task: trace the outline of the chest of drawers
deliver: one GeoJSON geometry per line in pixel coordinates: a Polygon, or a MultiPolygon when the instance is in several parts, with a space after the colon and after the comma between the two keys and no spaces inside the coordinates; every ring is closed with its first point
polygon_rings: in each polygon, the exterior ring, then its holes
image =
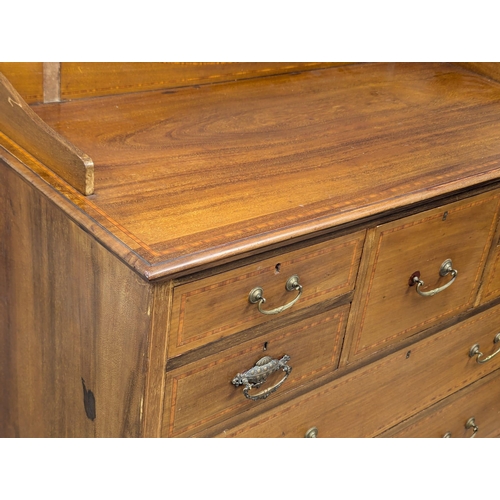
{"type": "Polygon", "coordinates": [[[270,76],[236,80],[219,75],[218,83],[160,86],[153,90],[79,99],[62,85],[72,100],[27,104],[5,77],[1,77],[0,122],[0,239],[1,324],[0,329],[0,436],[97,437],[488,437],[500,434],[498,398],[500,310],[499,262],[500,170],[500,84],[452,64],[371,64],[297,66],[293,71],[274,65],[270,76]]]}

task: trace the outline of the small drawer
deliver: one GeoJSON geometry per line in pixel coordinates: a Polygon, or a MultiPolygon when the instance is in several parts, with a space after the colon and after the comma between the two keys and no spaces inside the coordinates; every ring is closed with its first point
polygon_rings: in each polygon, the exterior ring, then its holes
{"type": "Polygon", "coordinates": [[[479,381],[451,396],[378,437],[429,438],[468,438],[495,437],[500,434],[500,371],[497,370],[479,381]]]}
{"type": "Polygon", "coordinates": [[[368,262],[362,264],[367,270],[362,284],[358,284],[353,305],[353,319],[348,328],[350,345],[349,362],[377,351],[437,324],[470,308],[474,305],[486,259],[488,255],[495,230],[500,197],[498,192],[494,191],[377,227],[367,240],[373,241],[366,255],[368,262]],[[447,273],[445,261],[453,271],[447,273]],[[415,278],[424,282],[419,286],[415,278]],[[454,279],[454,270],[459,272],[454,279]]]}
{"type": "Polygon", "coordinates": [[[478,363],[476,355],[470,356],[470,348],[478,343],[485,356],[494,353],[500,344],[494,344],[493,340],[500,329],[500,307],[496,307],[430,337],[417,342],[410,347],[402,349],[356,371],[236,426],[229,425],[222,431],[213,431],[219,437],[304,437],[310,429],[317,428],[319,437],[375,437],[457,391],[476,381],[500,367],[500,354],[485,363],[478,363]]]}
{"type": "Polygon", "coordinates": [[[365,232],[362,231],[270,258],[207,278],[177,286],[174,290],[171,325],[169,331],[168,356],[172,357],[286,314],[347,293],[353,289],[357,273],[365,232]],[[287,290],[286,284],[292,276],[298,276],[298,281],[302,289],[301,295],[292,306],[278,314],[270,315],[259,312],[259,303],[250,303],[249,296],[251,291],[260,287],[266,302],[260,306],[263,311],[273,310],[294,301],[300,293],[295,289],[287,290]]]}
{"type": "Polygon", "coordinates": [[[339,358],[349,307],[348,305],[321,314],[232,348],[167,372],[165,409],[162,434],[166,437],[185,436],[242,412],[261,405],[263,409],[268,401],[287,393],[301,385],[337,369],[339,358]],[[261,387],[246,389],[244,385],[235,385],[231,382],[236,376],[250,369],[265,356],[278,360],[289,357],[281,367],[269,376],[261,387]],[[265,398],[259,395],[264,391],[279,386],[265,398]],[[245,397],[244,390],[253,398],[258,398],[254,400],[245,397]]]}

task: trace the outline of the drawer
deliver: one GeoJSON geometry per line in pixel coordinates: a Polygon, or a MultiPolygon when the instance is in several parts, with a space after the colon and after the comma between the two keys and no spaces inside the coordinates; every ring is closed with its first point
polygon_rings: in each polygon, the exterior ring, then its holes
{"type": "Polygon", "coordinates": [[[477,343],[485,355],[493,352],[495,348],[493,340],[500,328],[500,307],[496,307],[430,337],[417,342],[410,347],[395,352],[375,362],[245,422],[232,427],[229,423],[222,432],[214,431],[219,437],[303,437],[310,428],[317,427],[319,437],[374,437],[490,373],[500,367],[500,355],[483,364],[477,363],[477,358],[469,356],[470,348],[477,343]]]}
{"type": "Polygon", "coordinates": [[[334,371],[337,367],[349,309],[347,305],[299,322],[290,327],[281,329],[222,352],[167,372],[165,409],[163,417],[163,436],[184,436],[259,405],[263,408],[272,399],[282,395],[313,379],[334,371]],[[271,374],[261,387],[249,389],[248,394],[253,397],[278,384],[287,376],[282,385],[265,399],[252,400],[245,397],[242,386],[236,386],[231,383],[237,374],[254,367],[255,363],[265,356],[269,356],[273,359],[282,359],[286,354],[290,359],[285,363],[293,369],[288,375],[281,369],[271,374]]]}
{"type": "Polygon", "coordinates": [[[269,311],[290,303],[299,296],[296,290],[287,291],[286,282],[293,276],[298,276],[302,291],[300,298],[289,308],[278,314],[280,316],[347,293],[354,288],[365,232],[363,231],[287,253],[283,253],[264,260],[201,280],[176,286],[174,290],[171,325],[169,331],[168,356],[172,357],[262,323],[276,317],[259,312],[257,303],[250,303],[249,295],[252,290],[259,287],[263,290],[262,294],[266,301],[260,308],[269,311]]]}
{"type": "Polygon", "coordinates": [[[494,191],[377,227],[368,238],[372,243],[366,257],[368,261],[362,264],[368,270],[363,277],[363,283],[357,285],[353,306],[353,319],[348,328],[350,344],[349,361],[368,355],[471,308],[475,301],[485,262],[489,252],[496,224],[499,201],[498,191],[494,191]],[[451,259],[451,267],[458,271],[456,278],[452,279],[452,273],[442,276],[440,272],[443,262],[451,259]],[[412,278],[417,275],[424,284],[417,287],[412,278]],[[440,289],[435,295],[423,296],[416,292],[428,293],[440,289]]]}
{"type": "Polygon", "coordinates": [[[379,437],[429,437],[440,438],[444,437],[459,438],[484,437],[497,437],[500,433],[500,371],[497,370],[479,381],[453,395],[385,433],[379,437]],[[477,429],[474,434],[474,423],[477,429]]]}

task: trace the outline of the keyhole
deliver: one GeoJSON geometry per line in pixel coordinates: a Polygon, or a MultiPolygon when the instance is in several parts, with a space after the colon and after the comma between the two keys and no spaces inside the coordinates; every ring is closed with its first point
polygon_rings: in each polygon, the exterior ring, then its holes
{"type": "Polygon", "coordinates": [[[277,263],[275,267],[275,272],[276,274],[280,273],[281,265],[281,263],[277,263]]]}
{"type": "Polygon", "coordinates": [[[263,351],[266,351],[267,350],[268,342],[265,342],[263,347],[263,351]]]}

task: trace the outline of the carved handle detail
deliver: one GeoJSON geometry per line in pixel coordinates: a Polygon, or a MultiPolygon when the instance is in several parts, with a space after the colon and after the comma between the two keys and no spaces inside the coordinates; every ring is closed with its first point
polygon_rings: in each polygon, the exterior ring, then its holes
{"type": "Polygon", "coordinates": [[[262,358],[251,368],[242,373],[238,373],[232,380],[232,384],[237,386],[244,385],[243,393],[246,398],[253,400],[265,399],[279,388],[288,377],[292,369],[287,363],[291,356],[285,355],[280,359],[274,359],[269,356],[262,358]],[[281,369],[285,373],[284,377],[277,383],[273,386],[262,391],[254,395],[249,394],[250,389],[260,387],[267,379],[269,375],[281,369]]]}

